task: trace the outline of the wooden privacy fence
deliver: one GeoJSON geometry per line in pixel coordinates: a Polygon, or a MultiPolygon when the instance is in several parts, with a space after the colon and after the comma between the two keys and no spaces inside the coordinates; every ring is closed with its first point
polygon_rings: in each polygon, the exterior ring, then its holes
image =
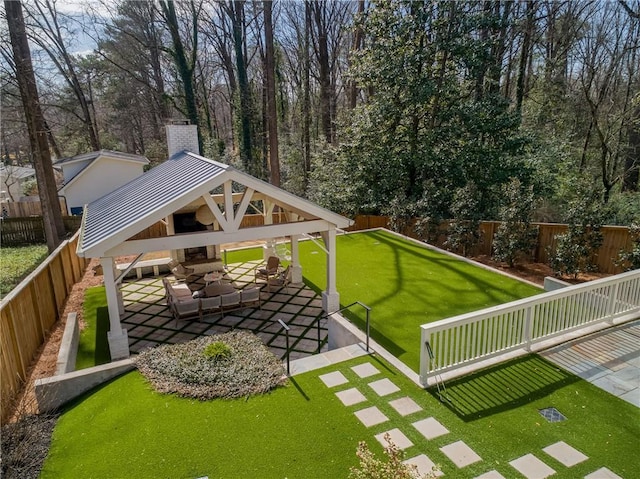
{"type": "MultiPolygon", "coordinates": [[[[0,243],[4,246],[18,246],[26,244],[46,243],[44,221],[42,217],[33,217],[9,218],[0,220],[0,243]]],[[[63,222],[67,233],[73,233],[79,229],[82,218],[81,216],[63,216],[63,222]]]]}
{"type": "MultiPolygon", "coordinates": [[[[35,201],[21,201],[2,203],[2,212],[5,217],[13,218],[35,216],[42,216],[42,210],[39,199],[35,201]]],[[[65,198],[59,198],[59,203],[62,214],[67,216],[67,210],[65,198]]]]}
{"type": "Polygon", "coordinates": [[[483,367],[483,361],[515,351],[525,354],[544,341],[545,347],[565,341],[560,337],[569,332],[599,323],[629,320],[640,317],[640,269],[618,275],[565,288],[509,303],[427,324],[421,325],[420,380],[423,386],[429,385],[441,375],[465,367],[465,373],[471,369],[483,367]]]}
{"type": "MultiPolygon", "coordinates": [[[[631,239],[628,227],[620,226],[603,226],[601,230],[603,237],[603,242],[596,255],[595,262],[600,272],[610,274],[619,274],[623,270],[616,264],[620,251],[631,249],[631,239]]],[[[567,231],[569,225],[563,224],[541,223],[531,223],[538,228],[538,236],[536,245],[531,258],[536,262],[548,264],[549,260],[548,248],[554,251],[557,243],[556,236],[567,231]]],[[[480,224],[481,242],[470,251],[470,256],[483,255],[491,255],[493,251],[493,241],[495,233],[501,223],[496,221],[485,221],[480,224]]],[[[389,228],[389,218],[384,216],[357,215],[353,226],[348,229],[352,231],[381,227],[389,228]]],[[[435,246],[443,248],[446,240],[445,232],[450,222],[443,222],[438,227],[439,233],[435,241],[429,241],[435,246]]],[[[400,232],[405,235],[416,239],[420,239],[416,233],[413,226],[415,219],[405,230],[400,232]]]]}
{"type": "Polygon", "coordinates": [[[79,234],[75,234],[73,238],[62,243],[43,263],[0,302],[0,373],[0,402],[2,423],[6,422],[7,408],[25,380],[28,369],[36,353],[42,344],[47,333],[60,317],[66,300],[74,284],[81,279],[88,263],[86,259],[78,257],[75,253],[79,234]]]}

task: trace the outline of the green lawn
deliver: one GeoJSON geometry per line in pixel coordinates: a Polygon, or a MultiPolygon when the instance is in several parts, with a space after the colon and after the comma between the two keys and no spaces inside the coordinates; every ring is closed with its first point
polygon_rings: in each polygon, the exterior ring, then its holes
{"type": "Polygon", "coordinates": [[[0,248],[0,297],[4,297],[30,273],[37,268],[48,255],[48,250],[46,245],[29,245],[31,246],[11,247],[4,247],[0,248]]]}
{"type": "MultiPolygon", "coordinates": [[[[376,341],[415,371],[419,371],[420,325],[541,293],[541,289],[421,246],[385,231],[374,231],[337,236],[337,288],[340,294],[341,306],[359,301],[371,307],[371,334],[376,341]]],[[[312,241],[300,242],[300,257],[305,282],[319,293],[326,288],[326,254],[312,241]]],[[[262,252],[258,247],[249,250],[228,252],[229,263],[261,258],[262,252]]],[[[364,331],[365,315],[364,309],[357,306],[344,313],[364,331]]]]}
{"type": "Polygon", "coordinates": [[[582,477],[604,466],[627,479],[639,477],[637,442],[640,432],[639,409],[554,366],[537,356],[527,356],[449,384],[450,405],[440,403],[435,396],[417,387],[386,362],[375,356],[361,358],[295,377],[290,385],[263,396],[237,400],[218,400],[202,402],[153,393],[138,372],[132,372],[105,385],[72,406],[60,417],[41,478],[197,478],[346,478],[350,466],[357,464],[355,452],[358,441],[365,440],[378,455],[382,451],[373,435],[395,427],[400,428],[415,445],[406,450],[407,458],[423,453],[442,466],[445,477],[473,478],[494,468],[506,478],[520,477],[507,462],[531,452],[556,470],[555,479],[582,477]],[[589,460],[569,468],[548,457],[541,449],[562,440],[588,456],[589,460]],[[457,469],[438,448],[462,440],[483,458],[481,462],[457,469]],[[428,441],[417,432],[410,423],[429,417],[436,419],[451,432],[428,441]],[[352,412],[376,405],[391,421],[366,429],[352,412]],[[367,402],[347,407],[337,400],[334,391],[356,387],[367,397],[367,402]],[[387,402],[405,396],[411,398],[424,409],[403,418],[387,402]],[[366,383],[387,377],[402,390],[382,398],[374,394],[366,383]],[[346,384],[330,389],[319,380],[319,375],[339,369],[350,381],[346,384]],[[381,374],[360,380],[350,368],[367,360],[376,366],[381,374]],[[538,412],[539,408],[557,407],[569,419],[559,423],[548,423],[538,412]]]}

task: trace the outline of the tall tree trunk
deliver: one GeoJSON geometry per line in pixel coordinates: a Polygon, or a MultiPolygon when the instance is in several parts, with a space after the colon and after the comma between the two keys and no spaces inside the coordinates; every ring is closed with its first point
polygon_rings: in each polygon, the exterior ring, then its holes
{"type": "Polygon", "coordinates": [[[244,1],[237,0],[229,3],[228,9],[232,22],[233,40],[236,57],[236,66],[238,78],[238,85],[240,105],[240,122],[239,147],[241,161],[245,170],[250,173],[257,169],[253,159],[252,130],[251,124],[252,112],[252,107],[251,94],[246,67],[246,59],[243,46],[243,29],[244,1]]]}
{"type": "Polygon", "coordinates": [[[322,2],[313,2],[312,6],[317,34],[317,44],[319,71],[320,95],[321,121],[323,132],[327,142],[331,144],[334,142],[334,135],[332,123],[331,104],[331,74],[329,62],[328,35],[325,9],[328,7],[322,2]]]}
{"type": "Polygon", "coordinates": [[[16,71],[27,125],[41,204],[48,248],[50,252],[54,251],[65,234],[65,230],[59,205],[51,158],[48,144],[47,131],[39,101],[38,92],[26,32],[21,2],[14,0],[5,0],[5,9],[16,71]]]}
{"type": "Polygon", "coordinates": [[[516,112],[521,116],[522,106],[526,89],[527,67],[529,63],[532,35],[533,37],[534,22],[535,8],[533,0],[527,1],[526,18],[523,36],[522,48],[520,53],[520,57],[516,87],[516,112]]]}
{"type": "Polygon", "coordinates": [[[268,0],[263,2],[263,6],[265,35],[265,52],[267,108],[269,159],[270,181],[274,186],[280,186],[280,169],[278,151],[278,139],[277,114],[275,88],[275,66],[272,17],[272,2],[268,0]]]}
{"type": "Polygon", "coordinates": [[[626,153],[624,171],[622,190],[625,191],[637,192],[639,188],[640,174],[640,106],[636,106],[633,117],[628,124],[628,147],[626,153]]]}
{"type": "Polygon", "coordinates": [[[311,150],[310,139],[311,117],[311,103],[310,80],[310,46],[311,24],[311,13],[309,0],[305,0],[305,18],[303,54],[303,93],[302,116],[302,143],[304,155],[303,159],[304,163],[305,189],[308,185],[309,177],[311,170],[311,150]]]}
{"type": "MultiPolygon", "coordinates": [[[[359,90],[355,81],[350,79],[347,86],[348,94],[348,105],[350,109],[354,109],[357,105],[358,93],[359,90]]],[[[353,39],[352,52],[356,52],[362,48],[364,37],[364,33],[361,27],[358,25],[355,29],[353,39]]],[[[358,0],[358,14],[363,15],[365,8],[365,0],[358,0]]]]}
{"type": "MultiPolygon", "coordinates": [[[[180,35],[178,21],[173,0],[161,0],[160,4],[163,11],[172,40],[173,48],[172,53],[177,70],[183,85],[185,100],[185,106],[188,118],[193,125],[199,126],[199,119],[194,82],[194,76],[195,62],[187,60],[187,55],[185,47],[180,35]]],[[[198,142],[200,151],[202,151],[202,137],[198,127],[198,142]]],[[[194,32],[197,32],[196,19],[195,13],[193,11],[194,32]]],[[[197,38],[193,39],[194,44],[192,48],[197,49],[197,38]]]]}

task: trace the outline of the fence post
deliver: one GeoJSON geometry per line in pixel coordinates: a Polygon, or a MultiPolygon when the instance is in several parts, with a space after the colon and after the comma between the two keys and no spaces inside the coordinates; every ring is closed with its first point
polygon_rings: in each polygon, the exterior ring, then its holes
{"type": "Polygon", "coordinates": [[[525,347],[527,351],[531,352],[531,346],[532,342],[533,332],[532,306],[528,306],[526,310],[525,317],[525,347]]]}
{"type": "Polygon", "coordinates": [[[619,285],[618,281],[613,286],[613,291],[610,295],[606,313],[607,317],[608,317],[607,322],[612,323],[613,320],[612,317],[614,313],[616,299],[618,295],[619,285]]]}
{"type": "Polygon", "coordinates": [[[424,328],[421,327],[420,357],[420,381],[423,387],[428,386],[427,381],[429,373],[431,366],[430,361],[430,357],[428,353],[426,343],[427,345],[428,338],[427,333],[424,328]]]}

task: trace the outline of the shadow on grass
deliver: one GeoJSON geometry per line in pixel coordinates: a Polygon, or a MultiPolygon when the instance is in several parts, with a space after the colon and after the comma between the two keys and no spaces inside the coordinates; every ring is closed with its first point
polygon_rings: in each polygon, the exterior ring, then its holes
{"type": "MultiPolygon", "coordinates": [[[[447,396],[450,401],[442,401],[449,409],[465,421],[471,421],[510,410],[527,404],[544,397],[555,391],[580,380],[578,377],[564,371],[537,355],[529,355],[446,383],[447,396]]],[[[430,394],[439,399],[437,388],[433,387],[428,390],[430,394]]]]}

